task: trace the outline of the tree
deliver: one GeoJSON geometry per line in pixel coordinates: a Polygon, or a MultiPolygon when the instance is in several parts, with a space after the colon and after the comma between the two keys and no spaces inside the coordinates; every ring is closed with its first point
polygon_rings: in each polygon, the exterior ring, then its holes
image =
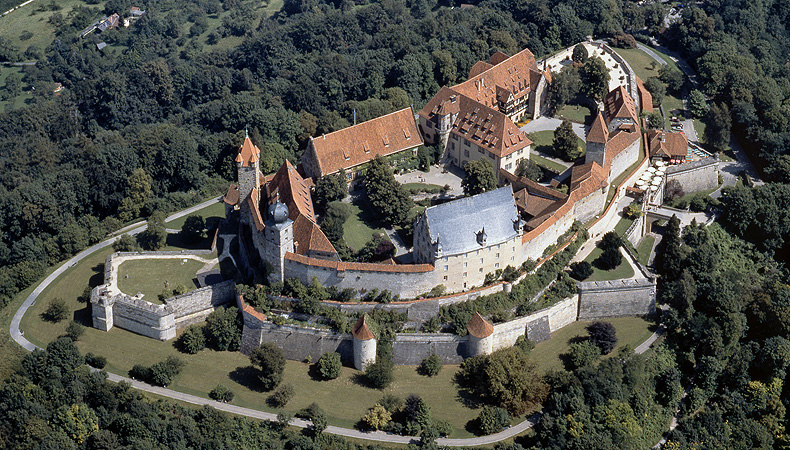
{"type": "Polygon", "coordinates": [[[543,170],[534,162],[524,157],[518,164],[515,174],[520,177],[528,178],[534,181],[539,181],[543,176],[543,170]]]}
{"type": "Polygon", "coordinates": [[[66,335],[73,341],[78,341],[85,331],[85,327],[81,324],[75,321],[71,321],[66,329],[66,335]]]}
{"type": "Polygon", "coordinates": [[[73,341],[67,337],[60,337],[51,342],[47,345],[46,352],[46,361],[49,366],[60,368],[62,372],[69,372],[84,364],[84,358],[80,353],[73,341]]]}
{"type": "Polygon", "coordinates": [[[667,182],[665,189],[664,198],[668,201],[683,197],[685,193],[679,181],[673,179],[667,182]]]}
{"type": "Polygon", "coordinates": [[[295,394],[295,389],[293,385],[289,384],[281,384],[268,399],[267,402],[273,407],[278,408],[282,408],[286,406],[288,402],[292,399],[295,394]]]}
{"type": "Polygon", "coordinates": [[[571,343],[568,355],[568,362],[571,369],[580,369],[590,364],[598,359],[601,354],[600,348],[587,339],[586,341],[571,343]]]}
{"type": "Polygon", "coordinates": [[[99,431],[99,420],[95,412],[86,405],[73,404],[69,406],[64,405],[59,408],[52,417],[53,425],[62,430],[76,443],[81,444],[92,434],[99,431]]]}
{"type": "Polygon", "coordinates": [[[152,214],[148,221],[147,229],[139,234],[139,239],[141,246],[147,250],[158,250],[166,244],[167,234],[165,223],[165,215],[158,211],[152,214]]]}
{"type": "Polygon", "coordinates": [[[375,388],[382,389],[390,385],[394,379],[393,364],[391,357],[388,358],[378,354],[376,361],[368,366],[365,371],[365,375],[370,384],[375,388]]]}
{"type": "Polygon", "coordinates": [[[153,180],[149,174],[142,168],[137,168],[127,177],[126,184],[126,197],[123,198],[119,212],[119,217],[122,221],[127,222],[139,216],[146,203],[153,194],[152,188],[153,180]]]}
{"type": "Polygon", "coordinates": [[[198,242],[206,237],[206,225],[202,216],[198,215],[189,215],[186,219],[182,227],[180,234],[187,242],[192,243],[198,242]]]}
{"type": "Polygon", "coordinates": [[[706,126],[704,132],[704,138],[705,142],[719,150],[726,150],[729,146],[732,124],[732,120],[729,109],[725,103],[713,103],[710,107],[709,111],[705,119],[706,126]]]}
{"type": "Polygon", "coordinates": [[[235,396],[233,392],[222,384],[218,384],[216,387],[209,392],[209,397],[214,400],[219,402],[228,403],[232,401],[235,396]]]}
{"type": "Polygon", "coordinates": [[[375,159],[370,162],[365,174],[365,183],[367,195],[375,214],[388,226],[400,225],[405,223],[408,219],[410,209],[414,204],[401,185],[395,180],[392,170],[381,156],[377,155],[375,159]]]}
{"type": "Polygon", "coordinates": [[[346,221],[352,212],[351,205],[337,201],[329,203],[321,223],[321,229],[332,244],[336,247],[344,245],[343,236],[344,231],[343,226],[346,221]]]}
{"type": "Polygon", "coordinates": [[[202,327],[197,325],[192,325],[185,330],[178,340],[178,345],[181,350],[182,351],[189,354],[195,354],[206,347],[206,338],[202,327]]]}
{"type": "Polygon", "coordinates": [[[548,98],[549,111],[554,114],[579,95],[581,83],[580,73],[579,69],[571,65],[562,68],[560,72],[553,76],[552,82],[547,89],[549,93],[548,98]]]}
{"type": "Polygon", "coordinates": [[[633,202],[626,207],[624,211],[625,216],[631,219],[636,219],[642,215],[641,207],[638,202],[633,202]]]}
{"type": "Polygon", "coordinates": [[[392,419],[391,413],[381,405],[377,403],[373,408],[369,409],[366,415],[362,417],[362,422],[374,430],[379,430],[385,427],[392,419]]]}
{"type": "Polygon", "coordinates": [[[466,196],[471,196],[496,189],[496,178],[492,164],[486,159],[466,162],[464,166],[465,176],[461,183],[461,186],[466,196]]]}
{"type": "Polygon", "coordinates": [[[650,77],[644,82],[644,86],[647,91],[651,93],[654,105],[660,105],[663,99],[666,94],[666,87],[660,79],[656,77],[650,77]]]}
{"type": "Polygon", "coordinates": [[[346,181],[346,173],[342,168],[338,173],[327,175],[320,178],[316,181],[315,191],[313,198],[315,204],[319,210],[324,211],[329,203],[341,200],[348,195],[348,187],[346,181]]]}
{"type": "Polygon", "coordinates": [[[682,91],[685,84],[685,75],[680,71],[670,67],[668,64],[664,64],[659,69],[659,77],[667,86],[667,90],[671,93],[678,94],[682,91]]]}
{"type": "Polygon", "coordinates": [[[710,108],[706,97],[701,91],[696,89],[692,89],[687,98],[688,109],[695,118],[702,118],[706,116],[710,108]]]}
{"type": "Polygon", "coordinates": [[[583,44],[577,44],[573,49],[571,58],[575,63],[584,64],[588,58],[588,52],[583,44]]]}
{"type": "Polygon", "coordinates": [[[609,322],[596,321],[586,327],[591,342],[601,349],[602,354],[608,354],[614,349],[617,344],[618,340],[616,336],[616,328],[609,322]]]}
{"type": "Polygon", "coordinates": [[[571,122],[567,120],[563,120],[562,124],[554,130],[554,136],[552,146],[554,153],[563,159],[570,162],[574,161],[581,156],[582,151],[578,143],[578,138],[573,130],[571,122]]]}
{"type": "Polygon", "coordinates": [[[395,247],[393,243],[382,235],[376,235],[366,243],[364,247],[357,253],[357,257],[360,261],[367,262],[378,262],[386,260],[395,256],[395,247]]]}
{"type": "Polygon", "coordinates": [[[430,408],[424,400],[419,396],[415,394],[410,394],[406,399],[403,414],[404,412],[406,422],[417,424],[421,428],[428,428],[431,424],[431,412],[430,408]]]}
{"type": "Polygon", "coordinates": [[[571,270],[570,275],[577,280],[582,281],[586,279],[591,276],[594,270],[592,266],[589,262],[585,261],[580,261],[569,264],[571,270]]]}
{"type": "Polygon", "coordinates": [[[659,111],[654,111],[647,116],[647,123],[650,128],[656,129],[660,129],[664,128],[664,119],[659,111]]]}
{"type": "Polygon", "coordinates": [[[156,363],[150,367],[150,382],[157,385],[166,386],[172,383],[173,379],[178,375],[186,364],[186,363],[174,356],[170,356],[164,361],[156,363]]]}
{"type": "Polygon", "coordinates": [[[237,351],[240,345],[242,326],[242,320],[237,308],[233,307],[228,308],[220,307],[207,316],[204,331],[207,339],[207,343],[217,350],[224,351],[237,351]]]}
{"type": "Polygon", "coordinates": [[[482,408],[477,420],[477,425],[482,435],[488,435],[496,433],[503,430],[504,427],[510,425],[511,417],[509,413],[505,409],[488,405],[482,408]]]}
{"type": "Polygon", "coordinates": [[[341,374],[342,366],[340,354],[336,352],[327,352],[320,357],[317,363],[317,369],[322,378],[329,380],[337,378],[341,374]]]}
{"type": "Polygon", "coordinates": [[[435,376],[439,374],[443,367],[442,360],[436,353],[433,353],[424,359],[419,367],[419,371],[423,374],[431,377],[435,376]]]}
{"type": "Polygon", "coordinates": [[[596,100],[601,101],[606,96],[609,91],[608,87],[610,79],[610,75],[603,60],[598,57],[593,57],[588,59],[581,69],[580,74],[583,85],[582,89],[587,96],[596,100]]]}
{"type": "Polygon", "coordinates": [[[112,246],[114,251],[119,252],[134,252],[142,250],[140,246],[135,238],[128,234],[122,234],[118,240],[114,242],[112,246]]]}
{"type": "Polygon", "coordinates": [[[264,389],[268,391],[273,389],[281,382],[283,373],[285,366],[285,357],[281,349],[274,344],[266,342],[262,344],[252,351],[249,358],[252,365],[259,369],[259,378],[264,389]]]}
{"type": "Polygon", "coordinates": [[[63,299],[56,297],[49,303],[43,315],[46,320],[56,323],[66,319],[70,315],[70,310],[63,299]]]}

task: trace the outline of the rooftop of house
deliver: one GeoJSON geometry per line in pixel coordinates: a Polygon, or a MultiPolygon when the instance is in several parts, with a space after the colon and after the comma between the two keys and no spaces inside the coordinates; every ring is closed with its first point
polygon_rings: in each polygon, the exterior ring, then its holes
{"type": "Polygon", "coordinates": [[[653,112],[653,106],[652,95],[645,87],[643,81],[637,75],[636,79],[638,92],[640,99],[640,106],[642,113],[649,114],[653,112]]]}
{"type": "Polygon", "coordinates": [[[637,110],[633,99],[628,93],[626,89],[623,85],[619,86],[607,94],[604,100],[604,109],[606,113],[606,121],[608,126],[614,119],[629,119],[638,124],[639,122],[637,110]]]}
{"type": "Polygon", "coordinates": [[[363,314],[358,320],[352,328],[352,334],[356,339],[363,340],[368,340],[375,339],[375,337],[372,332],[371,332],[367,323],[367,314],[363,314]]]}
{"type": "Polygon", "coordinates": [[[683,132],[670,132],[662,130],[656,130],[650,129],[647,134],[650,157],[658,157],[674,159],[686,159],[688,151],[688,140],[686,136],[683,132]]]}
{"type": "Polygon", "coordinates": [[[519,217],[511,186],[506,186],[498,189],[427,208],[424,212],[432,242],[440,241],[444,255],[458,254],[505,242],[519,235],[518,225],[519,217]]]}
{"type": "Polygon", "coordinates": [[[313,209],[313,204],[309,188],[303,177],[299,174],[295,167],[286,159],[278,171],[271,178],[267,178],[265,186],[268,203],[274,202],[277,197],[288,206],[290,219],[294,221],[299,214],[303,215],[313,222],[316,221],[313,209]]]}
{"type": "Polygon", "coordinates": [[[476,63],[470,71],[470,78],[466,81],[454,86],[453,90],[489,107],[497,107],[497,87],[507,89],[517,98],[528,95],[532,88],[531,71],[537,72],[539,78],[541,73],[533,55],[529,49],[525,49],[510,57],[499,51],[491,56],[488,63],[476,63]]]}
{"type": "Polygon", "coordinates": [[[485,106],[473,100],[462,96],[459,101],[460,105],[460,111],[450,133],[458,135],[472,142],[500,158],[531,145],[532,141],[505,115],[496,109],[485,106]]]}
{"type": "Polygon", "coordinates": [[[601,113],[599,112],[592,124],[587,134],[586,138],[587,142],[599,143],[604,144],[609,140],[609,134],[604,119],[601,113]]]}
{"type": "Polygon", "coordinates": [[[409,149],[417,147],[423,144],[422,138],[416,126],[412,109],[410,107],[349,127],[311,139],[320,171],[323,176],[329,174],[365,163],[373,159],[378,155],[385,156],[409,149]]]}

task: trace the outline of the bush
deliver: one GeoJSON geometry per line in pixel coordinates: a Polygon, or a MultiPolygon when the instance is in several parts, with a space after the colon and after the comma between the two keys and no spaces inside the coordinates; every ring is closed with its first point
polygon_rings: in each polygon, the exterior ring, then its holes
{"type": "Polygon", "coordinates": [[[593,274],[593,267],[589,262],[585,261],[578,261],[580,262],[575,262],[570,265],[570,276],[578,280],[582,281],[586,279],[593,274]]]}
{"type": "Polygon", "coordinates": [[[195,354],[206,347],[206,338],[202,327],[197,325],[189,326],[180,337],[177,342],[177,346],[182,352],[190,354],[195,354]]]}
{"type": "Polygon", "coordinates": [[[403,400],[399,397],[395,395],[391,394],[387,394],[378,401],[377,403],[381,405],[388,411],[391,413],[394,413],[400,410],[403,405],[403,400]]]}
{"type": "Polygon", "coordinates": [[[365,372],[366,378],[373,387],[381,389],[385,388],[391,384],[394,379],[393,368],[393,363],[391,358],[377,358],[376,362],[368,366],[365,372]]]}
{"type": "Polygon", "coordinates": [[[149,372],[150,378],[148,381],[156,385],[167,386],[172,383],[173,379],[179,374],[185,365],[183,361],[174,356],[169,356],[165,361],[156,363],[150,367],[149,372]]]}
{"type": "Polygon", "coordinates": [[[317,363],[317,369],[322,378],[329,380],[337,378],[341,373],[342,366],[340,354],[336,352],[327,352],[320,357],[317,363]]]}
{"type": "Polygon", "coordinates": [[[79,323],[75,321],[71,321],[66,330],[66,336],[70,337],[74,341],[78,341],[80,337],[85,333],[85,327],[79,323]]]}
{"type": "Polygon", "coordinates": [[[589,337],[590,342],[597,346],[603,354],[608,354],[614,349],[617,344],[618,340],[616,336],[616,328],[609,322],[596,321],[586,327],[589,337]]]}
{"type": "Polygon", "coordinates": [[[206,233],[205,231],[206,225],[202,216],[198,215],[191,215],[186,218],[181,230],[180,234],[186,242],[191,243],[197,242],[206,237],[206,233]]]}
{"type": "Polygon", "coordinates": [[[264,343],[250,353],[250,360],[251,364],[259,369],[259,377],[265,391],[272,390],[281,382],[283,373],[285,366],[285,358],[281,349],[272,343],[264,343]]]}
{"type": "Polygon", "coordinates": [[[85,362],[89,365],[98,369],[103,369],[106,365],[106,358],[102,356],[99,356],[89,352],[85,354],[85,362]]]}
{"type": "Polygon", "coordinates": [[[63,299],[57,297],[50,302],[46,310],[43,315],[44,319],[54,323],[57,323],[68,318],[70,311],[63,299]]]}
{"type": "Polygon", "coordinates": [[[391,413],[385,408],[382,405],[376,404],[373,408],[369,409],[366,415],[362,417],[362,422],[371,429],[375,430],[379,430],[385,427],[392,419],[391,413]]]}
{"type": "Polygon", "coordinates": [[[277,388],[267,400],[270,406],[277,408],[281,408],[285,407],[288,402],[292,399],[295,394],[295,388],[290,384],[283,384],[277,388]]]}
{"type": "Polygon", "coordinates": [[[440,357],[436,353],[432,353],[431,355],[424,359],[418,369],[421,374],[432,377],[438,375],[442,369],[443,365],[440,357]]]}
{"type": "Polygon", "coordinates": [[[482,435],[489,435],[501,431],[510,424],[511,416],[505,409],[492,406],[484,406],[481,411],[477,419],[477,425],[479,430],[482,435]]]}
{"type": "Polygon", "coordinates": [[[235,394],[226,387],[224,385],[218,384],[213,390],[209,392],[209,397],[214,400],[220,402],[228,403],[232,401],[235,395],[235,394]]]}
{"type": "Polygon", "coordinates": [[[571,369],[574,370],[587,366],[599,358],[601,354],[600,348],[588,340],[577,342],[570,345],[570,349],[568,353],[568,361],[571,369]]]}
{"type": "Polygon", "coordinates": [[[142,250],[140,246],[135,238],[127,234],[123,234],[118,240],[114,242],[112,246],[114,251],[119,252],[134,252],[142,250]]]}

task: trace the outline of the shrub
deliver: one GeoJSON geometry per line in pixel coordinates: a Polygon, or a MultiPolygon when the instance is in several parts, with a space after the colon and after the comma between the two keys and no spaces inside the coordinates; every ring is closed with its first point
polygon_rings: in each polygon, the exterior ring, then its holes
{"type": "Polygon", "coordinates": [[[209,397],[214,400],[220,402],[228,403],[232,401],[235,395],[235,394],[226,387],[224,385],[218,384],[213,390],[209,392],[209,397]]]}
{"type": "Polygon", "coordinates": [[[174,291],[168,288],[164,288],[158,295],[158,299],[160,302],[164,302],[165,300],[170,298],[174,296],[174,291]]]}
{"type": "Polygon", "coordinates": [[[329,380],[337,378],[341,373],[342,366],[340,354],[336,352],[327,352],[320,357],[317,363],[317,369],[322,378],[329,380]]]}
{"type": "Polygon", "coordinates": [[[448,436],[452,431],[454,427],[450,422],[443,420],[434,422],[434,427],[439,435],[440,436],[448,436]]]}
{"type": "Polygon", "coordinates": [[[63,299],[57,297],[50,302],[46,310],[43,315],[44,319],[54,323],[57,323],[68,318],[70,311],[63,299]]]}
{"type": "Polygon", "coordinates": [[[183,284],[178,284],[173,290],[173,295],[178,296],[186,293],[190,290],[183,284]]]}
{"type": "Polygon", "coordinates": [[[206,225],[202,216],[198,215],[189,215],[186,219],[182,227],[180,234],[188,243],[194,243],[206,237],[205,229],[206,225]]]}
{"type": "Polygon", "coordinates": [[[149,381],[154,384],[164,386],[168,386],[181,371],[185,365],[183,361],[174,356],[170,356],[164,361],[156,363],[150,367],[149,371],[150,377],[149,381]]]}
{"type": "Polygon", "coordinates": [[[478,428],[481,434],[486,435],[497,433],[510,424],[511,416],[505,409],[492,406],[484,406],[481,411],[477,419],[478,428]]]}
{"type": "Polygon", "coordinates": [[[385,409],[391,413],[397,412],[403,406],[403,402],[401,398],[395,395],[391,394],[387,394],[376,403],[382,405],[385,409]]]}
{"type": "Polygon", "coordinates": [[[608,354],[614,349],[617,344],[618,340],[616,336],[616,328],[609,322],[596,321],[586,327],[586,329],[589,335],[589,340],[598,347],[603,354],[608,354]]]}
{"type": "Polygon", "coordinates": [[[140,246],[135,238],[127,234],[123,234],[118,240],[114,242],[112,246],[114,251],[119,252],[133,252],[142,250],[140,246]]]}
{"type": "Polygon", "coordinates": [[[251,364],[259,369],[259,377],[263,387],[266,390],[272,390],[281,382],[283,373],[285,366],[285,358],[281,349],[272,343],[264,343],[250,353],[250,360],[251,364]]]}
{"type": "Polygon", "coordinates": [[[180,337],[177,342],[177,346],[182,352],[190,354],[195,354],[206,347],[206,338],[202,327],[197,325],[189,326],[180,337]]]}
{"type": "Polygon", "coordinates": [[[85,354],[85,362],[89,365],[98,369],[103,369],[106,365],[106,358],[102,356],[99,356],[89,352],[85,354]]]}
{"type": "Polygon", "coordinates": [[[85,327],[79,323],[75,321],[71,321],[69,325],[67,326],[66,331],[66,336],[70,337],[73,341],[77,341],[82,336],[85,331],[85,327]]]}
{"type": "Polygon", "coordinates": [[[392,419],[391,413],[385,408],[382,405],[376,404],[373,408],[369,409],[366,415],[362,417],[362,422],[370,428],[375,430],[379,430],[385,427],[392,419]]]}
{"type": "Polygon", "coordinates": [[[368,366],[365,372],[366,378],[373,387],[381,389],[385,388],[391,384],[394,379],[393,368],[393,363],[391,358],[379,358],[373,363],[368,366]]]}
{"type": "Polygon", "coordinates": [[[267,401],[271,406],[277,408],[281,408],[285,406],[291,400],[295,394],[295,388],[290,384],[283,384],[276,389],[269,397],[267,401]]]}
{"type": "Polygon", "coordinates": [[[577,280],[582,281],[586,279],[593,274],[593,267],[589,262],[585,261],[578,261],[580,262],[575,262],[570,265],[571,270],[570,275],[577,280]]]}
{"type": "Polygon", "coordinates": [[[407,423],[413,423],[419,425],[420,428],[428,428],[431,424],[431,413],[430,408],[424,400],[419,396],[411,393],[406,399],[405,405],[403,410],[407,423]]]}
{"type": "Polygon", "coordinates": [[[585,341],[574,343],[570,345],[570,349],[568,353],[568,361],[572,370],[584,367],[590,364],[599,358],[601,354],[600,348],[588,340],[585,341]]]}
{"type": "Polygon", "coordinates": [[[438,375],[442,369],[443,365],[440,357],[435,353],[433,353],[424,359],[418,369],[421,374],[432,377],[438,375]]]}
{"type": "Polygon", "coordinates": [[[233,307],[225,308],[220,306],[206,318],[206,324],[204,330],[208,344],[217,350],[226,351],[234,351],[239,349],[243,323],[237,308],[233,307]]]}

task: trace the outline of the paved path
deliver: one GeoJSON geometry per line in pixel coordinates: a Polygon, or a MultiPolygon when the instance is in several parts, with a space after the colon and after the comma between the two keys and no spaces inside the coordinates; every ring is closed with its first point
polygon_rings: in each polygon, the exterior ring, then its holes
{"type": "MultiPolygon", "coordinates": [[[[28,351],[40,348],[26,339],[20,327],[21,319],[30,307],[34,305],[37,298],[50,284],[67,270],[89,255],[96,251],[111,245],[120,238],[117,235],[84,250],[65,262],[41,282],[25,300],[13,317],[10,327],[10,333],[13,340],[28,351]]],[[[275,421],[278,419],[275,414],[218,402],[165,388],[151,385],[116,374],[108,373],[108,380],[115,382],[126,382],[136,389],[169,398],[197,405],[208,405],[223,411],[256,419],[275,421]]],[[[540,418],[542,414],[538,413],[516,425],[495,434],[480,437],[456,439],[444,438],[437,439],[437,445],[453,447],[488,445],[515,437],[531,428],[540,418]]],[[[419,437],[394,435],[383,432],[362,432],[357,430],[333,426],[328,426],[324,432],[347,437],[382,442],[406,444],[418,441],[419,437]]],[[[165,220],[170,221],[187,215],[221,200],[213,199],[170,216],[165,220]]],[[[657,337],[658,331],[638,347],[643,353],[657,337]]],[[[292,419],[289,424],[299,427],[308,427],[310,423],[300,419],[292,419]]],[[[135,235],[145,230],[147,227],[144,223],[136,228],[128,229],[128,234],[135,235]]]]}

